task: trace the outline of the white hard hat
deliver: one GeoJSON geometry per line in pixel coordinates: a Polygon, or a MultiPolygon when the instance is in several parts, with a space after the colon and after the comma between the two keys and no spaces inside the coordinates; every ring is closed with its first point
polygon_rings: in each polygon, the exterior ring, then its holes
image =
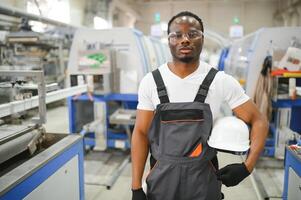
{"type": "Polygon", "coordinates": [[[211,135],[208,141],[208,145],[211,147],[215,148],[218,150],[223,150],[227,152],[235,153],[239,153],[246,152],[249,148],[249,131],[248,127],[245,122],[233,116],[228,116],[219,119],[215,122],[212,130],[211,135]]]}

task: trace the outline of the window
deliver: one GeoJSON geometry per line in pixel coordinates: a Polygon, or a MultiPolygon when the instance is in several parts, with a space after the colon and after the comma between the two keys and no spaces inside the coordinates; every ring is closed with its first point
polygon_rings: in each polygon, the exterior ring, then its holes
{"type": "MultiPolygon", "coordinates": [[[[70,23],[70,9],[69,0],[28,0],[27,3],[27,12],[30,13],[52,19],[58,21],[66,23],[70,23]]],[[[31,22],[32,28],[35,32],[36,31],[40,32],[46,29],[46,25],[40,22],[31,22]]]]}
{"type": "Polygon", "coordinates": [[[106,29],[110,28],[108,21],[100,17],[96,16],[94,18],[94,28],[97,29],[106,29]]]}

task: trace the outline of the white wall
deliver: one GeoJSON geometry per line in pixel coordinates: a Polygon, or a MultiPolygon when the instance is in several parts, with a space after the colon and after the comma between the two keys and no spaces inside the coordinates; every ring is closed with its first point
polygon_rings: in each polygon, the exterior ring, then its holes
{"type": "Polygon", "coordinates": [[[136,23],[136,27],[141,30],[146,34],[149,34],[150,25],[154,23],[154,14],[158,11],[161,15],[161,21],[168,21],[171,17],[181,11],[187,10],[193,12],[201,17],[204,22],[204,27],[228,36],[229,32],[229,26],[233,24],[232,20],[236,15],[240,20],[240,24],[243,25],[246,34],[257,30],[262,27],[269,27],[273,26],[273,16],[277,9],[277,0],[270,0],[260,1],[256,0],[252,1],[244,1],[234,0],[222,1],[218,0],[214,1],[202,1],[188,0],[186,1],[166,1],[146,3],[140,3],[132,4],[136,11],[140,13],[141,17],[136,23]]]}

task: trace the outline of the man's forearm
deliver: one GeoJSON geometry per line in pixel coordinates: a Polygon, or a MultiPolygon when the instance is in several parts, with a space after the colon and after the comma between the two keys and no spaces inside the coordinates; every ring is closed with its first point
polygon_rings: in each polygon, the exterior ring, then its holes
{"type": "Polygon", "coordinates": [[[253,169],[254,168],[257,161],[261,153],[264,148],[267,135],[268,131],[268,123],[266,119],[264,118],[260,118],[262,119],[258,119],[252,123],[251,133],[250,138],[251,142],[250,149],[248,156],[245,162],[245,164],[250,173],[253,169]]]}
{"type": "Polygon", "coordinates": [[[132,166],[132,189],[136,189],[141,188],[142,184],[142,178],[146,161],[148,154],[149,149],[148,144],[148,140],[147,135],[134,130],[134,132],[132,138],[131,150],[132,166]]]}

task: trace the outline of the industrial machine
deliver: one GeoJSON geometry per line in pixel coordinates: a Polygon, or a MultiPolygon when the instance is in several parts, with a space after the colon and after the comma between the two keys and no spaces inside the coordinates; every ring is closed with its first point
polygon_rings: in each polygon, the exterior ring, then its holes
{"type": "MultiPolygon", "coordinates": [[[[79,135],[72,135],[53,133],[47,133],[42,125],[46,122],[46,101],[50,102],[62,98],[57,91],[46,94],[44,75],[43,71],[32,71],[28,70],[8,71],[0,70],[1,77],[5,80],[9,79],[10,83],[14,86],[26,81],[30,80],[37,83],[38,92],[38,96],[25,96],[21,99],[0,105],[0,118],[2,118],[0,130],[0,199],[29,199],[33,200],[38,199],[84,199],[83,166],[83,138],[79,135]],[[38,117],[33,118],[29,123],[16,124],[6,123],[9,121],[7,117],[13,114],[36,107],[38,105],[38,117]]],[[[74,95],[74,90],[70,92],[64,91],[70,95],[74,95]]],[[[87,91],[82,88],[82,92],[87,91]]]]}
{"type": "MultiPolygon", "coordinates": [[[[129,152],[131,136],[136,116],[136,108],[138,101],[137,93],[139,84],[144,75],[157,67],[167,61],[166,54],[166,49],[160,40],[144,36],[140,31],[127,28],[113,28],[104,30],[82,29],[78,29],[75,33],[71,48],[68,66],[68,72],[71,77],[69,83],[73,86],[87,83],[88,87],[88,93],[68,98],[69,116],[69,127],[70,133],[80,132],[84,137],[84,144],[86,149],[92,149],[95,154],[104,157],[108,156],[112,157],[113,153],[108,155],[104,155],[107,150],[114,149],[118,149],[124,152],[124,159],[120,159],[118,167],[114,170],[106,181],[102,178],[97,179],[95,175],[91,175],[87,172],[86,184],[99,185],[105,186],[109,189],[114,183],[124,168],[130,160],[129,152]]],[[[89,170],[101,173],[100,166],[105,165],[97,159],[100,159],[95,155],[93,160],[87,158],[86,165],[89,170]]]]}
{"type": "MultiPolygon", "coordinates": [[[[110,72],[114,75],[111,82],[116,86],[111,86],[111,90],[110,93],[131,94],[137,94],[138,86],[140,81],[146,73],[150,72],[154,68],[168,60],[167,56],[166,49],[162,43],[158,40],[153,38],[149,38],[143,35],[140,31],[127,28],[114,28],[103,30],[83,29],[79,29],[75,32],[73,42],[71,47],[69,63],[68,64],[68,71],[69,75],[106,74],[110,72]],[[97,53],[97,52],[106,55],[108,63],[102,63],[98,71],[93,63],[91,55],[97,53]],[[83,58],[88,56],[90,55],[90,69],[83,69],[83,58]],[[115,52],[109,56],[109,51],[115,52]],[[106,68],[110,64],[110,69],[106,68]],[[90,70],[94,68],[93,72],[90,70]]],[[[86,65],[89,60],[85,59],[86,65]]]]}
{"type": "MultiPolygon", "coordinates": [[[[300,195],[299,192],[300,167],[299,156],[293,151],[288,148],[286,148],[294,138],[299,138],[301,134],[300,118],[301,114],[301,95],[291,95],[291,88],[295,89],[301,86],[301,80],[297,70],[297,65],[288,65],[281,62],[288,49],[297,48],[301,47],[297,45],[301,40],[301,27],[276,27],[274,28],[263,28],[259,30],[233,42],[227,51],[225,48],[221,58],[220,69],[224,67],[224,71],[233,76],[238,80],[245,90],[247,95],[253,98],[255,94],[259,78],[261,79],[264,61],[268,58],[271,58],[271,67],[272,73],[269,73],[272,87],[270,94],[267,94],[267,100],[271,110],[271,114],[266,116],[270,119],[269,135],[266,141],[263,156],[257,164],[256,171],[252,172],[255,181],[263,198],[277,197],[287,199],[299,199],[300,195]],[[273,169],[280,177],[284,176],[284,193],[273,191],[270,189],[272,184],[268,177],[264,175],[266,168],[273,169]],[[286,66],[288,70],[292,69],[296,72],[292,74],[287,70],[288,75],[281,73],[277,74],[272,72],[285,70],[286,66]],[[283,162],[285,162],[285,174],[283,174],[283,162]],[[265,187],[265,185],[270,185],[270,187],[265,187]]],[[[294,60],[297,49],[290,58],[285,60],[294,60]]],[[[277,188],[275,180],[275,188],[277,188]]]]}
{"type": "MultiPolygon", "coordinates": [[[[24,12],[17,9],[8,7],[1,5],[0,8],[1,19],[0,30],[0,60],[1,70],[43,70],[44,72],[46,85],[52,84],[51,90],[53,90],[65,87],[65,71],[67,67],[67,60],[69,55],[69,51],[75,27],[49,19],[24,12]],[[34,32],[30,24],[34,21],[42,22],[47,24],[47,28],[42,32],[34,32]]],[[[2,96],[13,96],[12,92],[8,91],[5,91],[6,94],[2,96]]],[[[32,87],[31,90],[35,90],[32,87]]]]}
{"type": "Polygon", "coordinates": [[[296,39],[301,40],[301,28],[297,27],[274,27],[272,28],[262,28],[257,31],[246,36],[233,42],[230,48],[226,59],[224,68],[225,72],[237,78],[242,84],[245,89],[247,94],[251,97],[253,96],[255,88],[262,66],[264,59],[267,55],[271,55],[272,51],[279,49],[286,50],[291,44],[292,40],[296,39]]]}
{"type": "MultiPolygon", "coordinates": [[[[301,41],[301,28],[297,27],[278,27],[276,28],[263,28],[240,39],[233,42],[229,49],[228,55],[224,59],[224,71],[233,76],[238,80],[246,91],[247,94],[252,98],[254,97],[255,89],[264,60],[268,56],[273,56],[273,67],[277,67],[278,64],[281,57],[278,52],[285,52],[287,48],[291,46],[293,42],[298,40],[301,41]]],[[[300,98],[292,101],[288,96],[285,98],[271,98],[273,109],[273,114],[270,125],[270,136],[267,140],[264,155],[284,159],[284,147],[288,137],[284,128],[291,128],[293,131],[300,132],[300,126],[297,121],[300,115],[300,98]]],[[[277,84],[273,84],[273,88],[277,90],[277,84]]],[[[300,85],[300,81],[298,80],[296,85],[300,85]]],[[[288,78],[283,81],[288,83],[288,78]]],[[[275,77],[275,79],[281,79],[279,77],[275,77]]]]}
{"type": "Polygon", "coordinates": [[[31,31],[32,30],[21,30],[17,32],[11,32],[7,34],[0,49],[1,53],[0,65],[5,65],[7,70],[16,70],[20,69],[35,70],[42,70],[44,71],[46,83],[57,83],[57,88],[61,88],[65,87],[64,78],[65,80],[65,62],[64,62],[66,47],[64,38],[59,37],[55,37],[49,34],[45,33],[43,34],[31,31]]]}
{"type": "Polygon", "coordinates": [[[129,108],[130,122],[135,116],[131,109],[136,110],[137,100],[137,92],[139,83],[143,76],[157,67],[167,61],[166,47],[157,39],[143,36],[141,32],[133,29],[125,28],[115,28],[103,30],[78,29],[75,33],[70,53],[70,57],[68,65],[68,72],[70,76],[70,82],[71,86],[87,82],[89,90],[88,94],[71,98],[69,100],[70,132],[79,132],[83,130],[84,125],[97,121],[102,123],[98,132],[101,136],[86,137],[86,144],[90,144],[95,149],[104,149],[97,144],[97,138],[101,138],[106,140],[106,147],[121,148],[129,148],[130,146],[128,139],[129,131],[125,129],[124,124],[120,126],[110,123],[111,116],[114,112],[114,117],[118,118],[119,109],[123,109],[123,114],[129,108]]]}

